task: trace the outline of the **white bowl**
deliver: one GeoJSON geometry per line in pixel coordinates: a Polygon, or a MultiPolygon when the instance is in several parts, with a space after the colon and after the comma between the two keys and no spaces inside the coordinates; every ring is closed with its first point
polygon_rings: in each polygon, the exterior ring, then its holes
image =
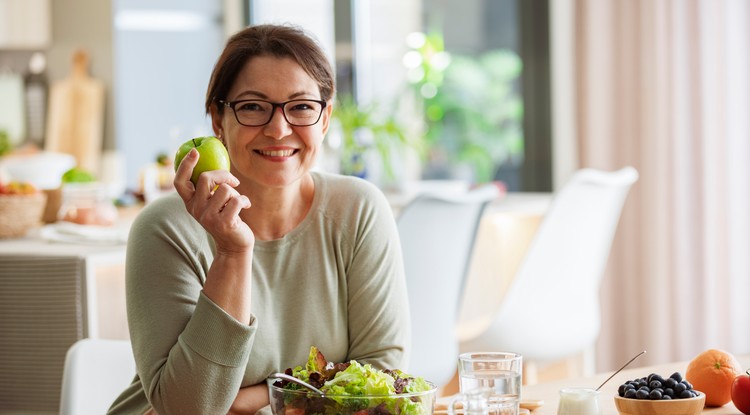
{"type": "Polygon", "coordinates": [[[36,186],[37,188],[46,190],[59,188],[61,184],[62,176],[66,171],[72,168],[76,165],[75,157],[69,154],[48,152],[38,152],[40,153],[10,155],[0,158],[0,169],[9,180],[28,182],[36,186]]]}

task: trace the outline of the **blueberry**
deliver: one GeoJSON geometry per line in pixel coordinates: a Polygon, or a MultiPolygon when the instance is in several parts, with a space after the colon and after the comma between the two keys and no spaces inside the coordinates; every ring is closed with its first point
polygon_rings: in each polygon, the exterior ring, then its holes
{"type": "Polygon", "coordinates": [[[636,398],[637,393],[635,389],[627,389],[625,392],[624,396],[625,398],[629,398],[631,399],[636,398]]]}
{"type": "Polygon", "coordinates": [[[676,395],[679,396],[682,392],[687,390],[687,386],[684,383],[680,382],[681,383],[677,383],[674,388],[673,388],[676,395]]]}
{"type": "Polygon", "coordinates": [[[670,388],[665,388],[663,393],[665,396],[669,396],[671,398],[675,397],[675,393],[674,389],[670,388]]]}
{"type": "Polygon", "coordinates": [[[661,388],[662,386],[662,382],[658,380],[655,379],[649,382],[649,387],[652,389],[661,388]]]}
{"type": "Polygon", "coordinates": [[[674,372],[670,377],[670,378],[675,380],[676,382],[680,382],[683,380],[682,375],[678,372],[674,372]]]}
{"type": "Polygon", "coordinates": [[[667,388],[674,388],[674,387],[677,383],[677,381],[673,378],[670,377],[664,381],[664,387],[667,388]]]}
{"type": "Polygon", "coordinates": [[[663,377],[658,374],[654,373],[653,373],[649,375],[647,379],[649,383],[653,382],[654,381],[664,382],[664,381],[663,377]]]}
{"type": "Polygon", "coordinates": [[[687,387],[685,388],[689,390],[693,389],[693,385],[687,380],[680,381],[687,387]]]}
{"type": "Polygon", "coordinates": [[[671,396],[664,394],[661,399],[664,400],[671,400],[672,398],[671,396]]]}
{"type": "Polygon", "coordinates": [[[649,394],[649,399],[654,400],[661,400],[663,395],[662,396],[662,392],[658,389],[653,389],[649,394]]]}
{"type": "Polygon", "coordinates": [[[694,397],[693,393],[689,390],[684,390],[679,394],[679,398],[682,399],[690,398],[694,397]]]}
{"type": "Polygon", "coordinates": [[[636,391],[636,399],[647,399],[649,396],[650,392],[643,388],[642,388],[636,391]]]}

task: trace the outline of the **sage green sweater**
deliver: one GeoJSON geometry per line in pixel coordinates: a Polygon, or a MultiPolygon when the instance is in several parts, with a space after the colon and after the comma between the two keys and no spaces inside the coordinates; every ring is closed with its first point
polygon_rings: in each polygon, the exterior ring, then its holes
{"type": "MultiPolygon", "coordinates": [[[[382,192],[369,182],[351,177],[313,172],[315,191],[312,207],[304,220],[281,240],[256,241],[253,260],[252,317],[250,325],[240,323],[206,297],[201,291],[216,251],[212,238],[187,212],[181,199],[175,194],[153,201],[138,216],[132,227],[127,246],[126,285],[129,329],[137,367],[137,376],[111,407],[109,414],[142,414],[152,406],[160,415],[179,414],[226,414],[240,387],[263,383],[269,374],[305,363],[311,346],[316,345],[329,361],[342,362],[353,359],[382,368],[403,368],[406,364],[409,334],[409,314],[400,244],[393,214],[382,192]]],[[[271,413],[267,406],[262,412],[271,413]]]]}

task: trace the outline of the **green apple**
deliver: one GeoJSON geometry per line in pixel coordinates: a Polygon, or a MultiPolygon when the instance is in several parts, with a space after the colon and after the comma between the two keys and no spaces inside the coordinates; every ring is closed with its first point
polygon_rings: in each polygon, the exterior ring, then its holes
{"type": "Polygon", "coordinates": [[[192,173],[191,180],[196,185],[201,172],[215,170],[230,170],[230,161],[228,153],[225,146],[220,140],[213,136],[207,136],[205,137],[198,137],[187,141],[180,146],[176,154],[174,166],[176,171],[183,159],[189,152],[192,148],[196,148],[200,156],[198,161],[192,173]]]}

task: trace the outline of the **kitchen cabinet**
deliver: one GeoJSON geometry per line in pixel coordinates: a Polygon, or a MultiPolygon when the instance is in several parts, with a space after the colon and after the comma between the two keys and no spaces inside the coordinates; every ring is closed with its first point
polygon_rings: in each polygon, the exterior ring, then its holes
{"type": "Polygon", "coordinates": [[[0,49],[19,50],[40,50],[49,46],[51,39],[51,19],[50,0],[0,0],[0,49]]]}

